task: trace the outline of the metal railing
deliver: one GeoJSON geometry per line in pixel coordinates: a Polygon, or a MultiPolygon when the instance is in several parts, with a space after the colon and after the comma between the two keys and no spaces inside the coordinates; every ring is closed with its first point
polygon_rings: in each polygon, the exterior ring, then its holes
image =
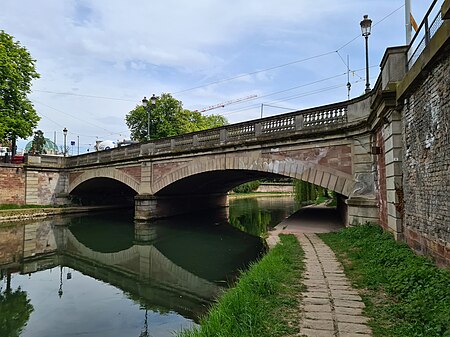
{"type": "Polygon", "coordinates": [[[431,39],[442,24],[443,22],[441,15],[441,7],[445,0],[434,0],[431,5],[420,25],[411,42],[407,51],[407,69],[409,70],[414,64],[422,53],[425,48],[429,43],[431,39]]]}

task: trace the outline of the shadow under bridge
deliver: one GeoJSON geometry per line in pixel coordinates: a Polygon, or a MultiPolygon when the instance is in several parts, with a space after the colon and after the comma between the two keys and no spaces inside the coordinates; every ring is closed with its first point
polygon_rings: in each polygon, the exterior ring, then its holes
{"type": "Polygon", "coordinates": [[[268,179],[283,178],[285,176],[268,172],[255,171],[251,170],[224,170],[210,171],[196,174],[177,180],[161,189],[152,196],[146,195],[136,196],[135,220],[140,220],[177,215],[191,212],[223,207],[228,206],[227,193],[235,187],[247,182],[263,179],[268,179]]]}

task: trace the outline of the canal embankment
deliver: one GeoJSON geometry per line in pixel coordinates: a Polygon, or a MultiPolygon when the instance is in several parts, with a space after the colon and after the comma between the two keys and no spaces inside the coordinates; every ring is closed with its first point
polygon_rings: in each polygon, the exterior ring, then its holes
{"type": "Polygon", "coordinates": [[[293,236],[281,236],[281,243],[275,247],[257,263],[252,264],[248,270],[242,273],[236,286],[225,292],[218,302],[212,306],[208,314],[200,322],[200,327],[180,333],[181,337],[220,336],[292,336],[297,334],[299,330],[299,320],[298,309],[300,302],[299,294],[304,287],[298,280],[304,269],[303,252],[297,239],[293,236]]]}
{"type": "Polygon", "coordinates": [[[242,273],[235,287],[225,293],[202,320],[199,328],[183,332],[180,336],[186,337],[215,336],[336,336],[427,336],[431,337],[450,336],[450,270],[439,269],[432,261],[417,255],[406,245],[395,241],[392,235],[375,225],[364,225],[347,228],[339,228],[328,222],[315,229],[309,215],[314,213],[317,218],[328,219],[323,208],[314,206],[307,212],[303,209],[284,221],[271,232],[268,239],[273,247],[261,261],[253,264],[247,272],[242,273]],[[324,233],[328,224],[330,233],[324,233]],[[302,214],[307,220],[302,224],[302,214]],[[314,234],[315,230],[323,233],[314,234]],[[279,274],[287,274],[282,278],[279,274]]]}
{"type": "Polygon", "coordinates": [[[118,209],[117,205],[113,206],[83,206],[61,207],[45,207],[23,208],[4,209],[0,209],[0,224],[6,222],[18,221],[43,218],[50,216],[64,215],[71,214],[83,213],[96,212],[108,210],[113,210],[118,209]]]}

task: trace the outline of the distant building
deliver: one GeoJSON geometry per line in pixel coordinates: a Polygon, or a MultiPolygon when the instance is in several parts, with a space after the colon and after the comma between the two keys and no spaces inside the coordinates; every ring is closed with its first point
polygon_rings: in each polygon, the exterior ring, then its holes
{"type": "MultiPolygon", "coordinates": [[[[43,138],[45,139],[45,142],[42,155],[43,154],[48,154],[55,155],[60,154],[60,152],[57,145],[54,142],[47,138],[43,138]]],[[[26,153],[30,152],[32,148],[33,141],[31,141],[26,144],[24,151],[26,153]]]]}

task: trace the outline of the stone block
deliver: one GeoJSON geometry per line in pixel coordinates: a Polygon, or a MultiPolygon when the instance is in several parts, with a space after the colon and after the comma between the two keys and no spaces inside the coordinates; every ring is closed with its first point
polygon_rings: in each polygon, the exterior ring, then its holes
{"type": "Polygon", "coordinates": [[[392,177],[397,176],[402,174],[402,164],[399,160],[399,162],[394,162],[386,163],[385,169],[386,175],[386,177],[392,177]]]}
{"type": "Polygon", "coordinates": [[[329,187],[328,186],[329,181],[331,176],[330,173],[326,172],[324,172],[323,175],[322,180],[320,184],[320,186],[324,187],[325,188],[329,187]]]}
{"type": "Polygon", "coordinates": [[[340,332],[358,333],[371,335],[372,333],[370,328],[366,325],[365,324],[351,323],[338,322],[338,328],[340,332]]]}
{"type": "Polygon", "coordinates": [[[353,190],[354,192],[354,186],[355,186],[354,182],[348,179],[346,179],[344,186],[344,187],[341,194],[345,195],[346,196],[350,196],[352,192],[353,190]]]}
{"type": "Polygon", "coordinates": [[[355,162],[353,166],[353,168],[354,174],[363,173],[368,173],[372,172],[372,164],[371,162],[357,163],[355,162]]]}
{"type": "Polygon", "coordinates": [[[323,175],[323,172],[321,171],[316,171],[316,173],[313,183],[318,186],[322,185],[321,184],[322,179],[323,175]]]}
{"type": "Polygon", "coordinates": [[[319,330],[323,330],[334,331],[334,329],[333,320],[310,319],[304,319],[301,324],[301,327],[306,328],[319,330]]]}
{"type": "Polygon", "coordinates": [[[334,175],[331,175],[329,180],[327,188],[334,191],[335,189],[336,184],[338,179],[338,177],[334,175]]]}
{"type": "Polygon", "coordinates": [[[391,203],[389,203],[387,204],[388,208],[388,216],[391,216],[395,218],[401,218],[401,214],[397,211],[395,204],[391,203]]]}
{"type": "Polygon", "coordinates": [[[347,118],[348,122],[353,122],[359,120],[365,120],[367,119],[369,115],[371,110],[370,107],[370,97],[367,97],[367,99],[349,105],[347,111],[347,118]]]}
{"type": "Polygon", "coordinates": [[[403,230],[402,222],[401,218],[388,214],[388,226],[391,231],[401,233],[403,230]]]}
{"type": "Polygon", "coordinates": [[[386,189],[389,190],[395,190],[399,188],[402,188],[402,176],[398,175],[394,176],[387,176],[386,181],[386,189]]]}
{"type": "Polygon", "coordinates": [[[394,190],[387,190],[387,202],[390,203],[394,204],[398,202],[399,202],[398,197],[398,193],[394,190]]]}
{"type": "Polygon", "coordinates": [[[386,164],[398,162],[401,163],[402,159],[402,148],[391,148],[390,150],[386,150],[385,157],[385,162],[386,164]]]}
{"type": "Polygon", "coordinates": [[[311,172],[311,169],[309,168],[305,168],[303,172],[302,173],[301,180],[305,181],[305,182],[309,181],[309,176],[311,172]]]}
{"type": "Polygon", "coordinates": [[[346,179],[342,177],[338,177],[337,182],[335,187],[335,191],[338,193],[343,194],[344,184],[345,186],[346,179]]]}
{"type": "Polygon", "coordinates": [[[395,135],[391,135],[385,139],[385,143],[384,148],[385,146],[385,151],[388,151],[389,149],[396,148],[402,148],[403,146],[402,137],[400,133],[400,135],[394,134],[395,135]]]}

